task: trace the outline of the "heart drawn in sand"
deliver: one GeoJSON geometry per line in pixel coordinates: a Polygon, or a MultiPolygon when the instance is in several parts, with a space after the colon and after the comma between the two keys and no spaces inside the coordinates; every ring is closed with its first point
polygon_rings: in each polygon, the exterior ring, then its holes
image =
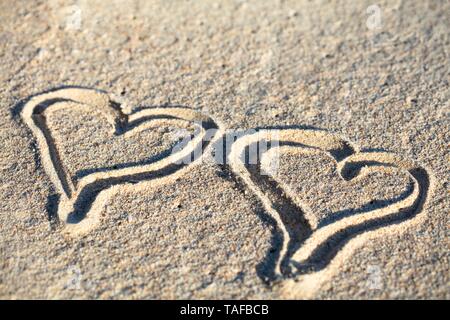
{"type": "MultiPolygon", "coordinates": [[[[392,153],[369,150],[362,150],[341,136],[317,129],[283,128],[269,128],[241,137],[233,144],[229,157],[233,169],[260,198],[266,210],[273,216],[282,232],[284,241],[278,253],[276,273],[286,275],[317,274],[325,270],[331,262],[341,260],[346,253],[343,249],[351,239],[367,235],[373,232],[380,232],[385,227],[394,225],[416,217],[422,210],[430,189],[430,177],[426,170],[414,162],[392,153]],[[279,169],[280,154],[291,152],[291,157],[315,158],[316,163],[319,158],[329,164],[320,168],[325,171],[331,164],[335,168],[327,173],[320,173],[329,180],[322,181],[322,192],[333,183],[335,189],[327,190],[333,195],[356,196],[374,177],[376,173],[392,174],[397,175],[402,174],[410,179],[410,185],[400,196],[382,201],[366,203],[359,201],[359,207],[320,215],[316,212],[312,212],[293,184],[279,176],[279,169]],[[276,142],[272,147],[261,149],[255,162],[249,163],[249,150],[258,145],[267,145],[267,141],[276,142]]],[[[309,172],[302,175],[306,181],[313,172],[309,172]]],[[[375,187],[383,189],[383,179],[375,187]]],[[[292,166],[286,169],[292,177],[292,166]]],[[[294,184],[303,182],[295,180],[294,184]]]]}
{"type": "MultiPolygon", "coordinates": [[[[362,150],[341,136],[320,129],[293,127],[279,127],[253,130],[233,137],[230,150],[225,150],[225,164],[222,166],[253,191],[275,222],[275,230],[282,234],[282,242],[273,244],[274,248],[268,253],[275,262],[271,276],[324,274],[329,267],[341,261],[349,251],[345,249],[367,240],[372,235],[380,236],[386,230],[415,219],[423,209],[430,192],[431,178],[426,169],[414,162],[392,153],[372,150],[362,150]],[[376,174],[387,175],[403,175],[410,182],[400,196],[375,202],[368,200],[354,201],[354,206],[343,210],[318,211],[311,208],[301,188],[296,187],[303,182],[297,180],[289,181],[286,176],[274,169],[280,169],[280,154],[289,154],[291,159],[303,159],[326,163],[316,173],[323,182],[321,191],[337,197],[355,197],[363,191],[369,199],[384,190],[383,179],[376,181],[376,174]],[[249,150],[256,150],[256,161],[246,161],[252,157],[249,150]],[[269,142],[270,148],[259,148],[269,142]]],[[[107,198],[119,188],[153,188],[159,184],[175,183],[176,178],[188,170],[191,163],[199,163],[208,152],[204,151],[208,145],[216,151],[224,150],[221,143],[230,133],[208,116],[186,107],[168,107],[146,108],[127,114],[102,91],[80,88],[64,88],[37,95],[28,100],[23,106],[22,117],[36,137],[44,167],[60,196],[58,207],[58,218],[65,223],[65,230],[72,235],[83,234],[98,225],[100,212],[107,198]],[[69,133],[86,127],[92,131],[101,118],[109,124],[111,132],[103,137],[107,148],[116,148],[115,156],[122,152],[121,146],[134,136],[141,137],[129,145],[135,145],[152,139],[144,135],[147,129],[178,122],[197,128],[188,143],[178,148],[169,148],[158,141],[153,145],[162,148],[159,154],[143,161],[115,163],[117,156],[107,166],[94,168],[82,163],[90,159],[78,161],[78,171],[72,172],[61,161],[61,146],[64,141],[55,139],[49,126],[52,114],[66,109],[97,114],[91,124],[74,126],[69,133]]],[[[339,199],[330,199],[329,204],[339,208],[339,199]]],[[[303,181],[314,180],[302,172],[303,181]]],[[[80,145],[84,139],[82,133],[78,140],[80,145]]],[[[314,192],[314,184],[308,191],[314,192]]],[[[320,200],[314,196],[313,201],[320,200]]],[[[320,201],[328,202],[326,198],[320,201]]]]}
{"type": "Polygon", "coordinates": [[[60,196],[58,207],[58,218],[65,223],[65,230],[72,235],[88,232],[99,222],[99,212],[110,193],[114,191],[114,187],[120,185],[135,184],[141,181],[154,180],[154,184],[165,183],[170,180],[163,177],[171,176],[199,158],[200,154],[199,149],[203,150],[214,137],[206,137],[206,132],[218,128],[212,119],[194,110],[184,107],[171,107],[145,108],[130,114],[125,114],[117,103],[113,102],[106,93],[97,90],[71,87],[52,91],[32,97],[24,106],[22,112],[23,119],[33,132],[37,139],[44,168],[51,179],[60,196]],[[108,147],[113,146],[115,138],[123,141],[152,127],[172,125],[175,123],[193,125],[196,130],[189,142],[185,145],[164,150],[161,154],[146,160],[122,164],[117,164],[104,168],[84,168],[74,177],[61,159],[60,148],[49,128],[48,118],[51,114],[66,109],[79,110],[83,112],[96,112],[109,122],[111,130],[108,147]]]}

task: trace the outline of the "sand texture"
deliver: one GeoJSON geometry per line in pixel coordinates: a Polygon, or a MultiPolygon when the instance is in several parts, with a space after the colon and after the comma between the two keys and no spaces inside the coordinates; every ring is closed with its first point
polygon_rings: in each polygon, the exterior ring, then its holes
{"type": "Polygon", "coordinates": [[[0,55],[2,63],[0,95],[0,299],[179,299],[183,298],[282,299],[450,299],[449,237],[450,117],[450,3],[446,1],[273,1],[48,1],[0,1],[0,55]]]}

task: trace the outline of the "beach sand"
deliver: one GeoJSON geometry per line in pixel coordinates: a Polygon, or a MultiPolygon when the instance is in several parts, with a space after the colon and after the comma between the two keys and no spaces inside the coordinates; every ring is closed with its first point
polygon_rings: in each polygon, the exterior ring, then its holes
{"type": "Polygon", "coordinates": [[[2,63],[0,97],[0,299],[161,299],[201,298],[264,299],[449,299],[449,218],[450,134],[449,39],[450,3],[446,1],[250,1],[49,1],[35,2],[0,1],[0,55],[2,63]],[[240,157],[253,145],[268,141],[277,142],[252,163],[240,157]],[[224,157],[212,157],[224,149],[224,157]]]}

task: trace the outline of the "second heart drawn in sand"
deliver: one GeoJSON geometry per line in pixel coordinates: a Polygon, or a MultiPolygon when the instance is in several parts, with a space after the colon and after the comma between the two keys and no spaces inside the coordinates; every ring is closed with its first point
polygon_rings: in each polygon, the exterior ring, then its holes
{"type": "MultiPolygon", "coordinates": [[[[276,229],[282,232],[282,243],[274,250],[276,257],[272,272],[275,278],[281,276],[303,277],[311,280],[317,286],[325,273],[332,272],[330,266],[338,264],[350,251],[343,248],[356,247],[373,235],[378,236],[388,229],[403,228],[405,221],[413,221],[423,209],[432,185],[431,177],[427,170],[413,161],[392,153],[367,150],[362,150],[341,136],[317,129],[303,129],[299,127],[260,128],[240,135],[237,140],[233,138],[230,150],[225,150],[225,167],[254,192],[266,210],[276,222],[276,229]],[[340,185],[345,188],[347,183],[360,180],[375,172],[382,172],[393,174],[401,172],[411,179],[411,187],[401,197],[372,206],[364,204],[361,208],[330,214],[325,217],[316,216],[297,195],[294,189],[273,171],[274,161],[278,161],[280,154],[292,153],[291,157],[304,157],[323,153],[334,166],[340,185]],[[250,151],[255,145],[274,145],[266,149],[258,149],[256,162],[248,161],[250,151]]],[[[217,147],[227,135],[227,131],[209,116],[185,107],[168,107],[146,108],[127,114],[102,91],[82,88],[64,88],[34,96],[25,103],[22,112],[23,119],[36,136],[44,168],[59,193],[58,218],[65,223],[65,230],[72,235],[85,234],[99,223],[101,211],[106,201],[117,188],[153,188],[159,184],[175,183],[175,179],[217,147]],[[88,170],[78,178],[71,177],[61,161],[58,148],[48,126],[47,111],[56,111],[62,108],[87,109],[93,107],[107,119],[112,129],[111,135],[129,137],[152,126],[166,124],[171,121],[192,124],[196,129],[192,139],[176,152],[170,151],[145,163],[137,162],[122,166],[118,165],[102,170],[88,170]],[[140,183],[151,180],[151,184],[140,183]]],[[[303,282],[300,288],[294,282],[288,290],[294,292],[305,290],[313,292],[308,283],[303,282]]]]}
{"type": "Polygon", "coordinates": [[[283,234],[283,239],[275,267],[275,275],[285,275],[293,279],[283,282],[287,296],[298,298],[310,297],[333,272],[340,263],[346,259],[351,251],[366,242],[370,237],[383,235],[386,230],[404,230],[406,221],[419,222],[416,218],[423,210],[432,186],[432,177],[425,168],[410,160],[389,152],[382,152],[375,150],[362,150],[341,136],[317,129],[281,128],[261,129],[256,133],[239,138],[233,145],[229,156],[233,169],[245,182],[261,200],[265,208],[274,218],[283,234]],[[401,174],[408,176],[412,185],[398,198],[380,202],[375,205],[366,204],[359,208],[330,213],[322,217],[310,211],[308,207],[293,190],[292,186],[279,178],[279,171],[272,173],[274,165],[279,166],[280,154],[289,153],[291,158],[323,155],[328,161],[334,163],[336,170],[330,175],[334,175],[341,181],[335,181],[344,188],[359,182],[364,178],[374,173],[401,174]],[[262,140],[273,141],[274,134],[278,138],[275,146],[259,153],[257,161],[249,164],[249,148],[262,144],[262,140]]]}

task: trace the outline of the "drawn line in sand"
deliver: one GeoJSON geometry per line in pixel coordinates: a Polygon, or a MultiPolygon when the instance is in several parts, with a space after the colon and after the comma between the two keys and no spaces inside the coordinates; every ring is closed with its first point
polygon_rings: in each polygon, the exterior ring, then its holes
{"type": "Polygon", "coordinates": [[[218,129],[217,125],[211,118],[197,111],[184,107],[166,107],[141,109],[135,113],[127,114],[123,113],[118,104],[112,101],[106,93],[98,90],[72,87],[55,90],[32,97],[24,104],[21,115],[36,137],[39,148],[44,169],[50,178],[60,196],[57,211],[59,219],[65,223],[65,231],[72,235],[83,234],[95,227],[99,222],[101,210],[109,196],[116,191],[116,185],[126,188],[133,184],[133,190],[149,187],[146,185],[138,185],[142,181],[152,180],[152,188],[158,185],[172,182],[185,171],[187,166],[196,163],[202,154],[198,150],[204,150],[214,138],[205,136],[208,129],[218,129]],[[71,179],[61,161],[58,149],[47,125],[46,111],[55,110],[68,107],[77,108],[85,108],[94,107],[102,112],[114,129],[112,134],[119,135],[131,135],[134,131],[144,129],[156,121],[175,120],[191,123],[197,127],[193,138],[181,149],[153,162],[144,164],[139,163],[121,168],[86,174],[76,181],[71,179]]]}
{"type": "Polygon", "coordinates": [[[404,221],[417,217],[423,209],[430,192],[431,178],[427,171],[422,167],[393,153],[364,150],[360,150],[354,145],[340,136],[316,129],[276,128],[278,129],[261,129],[255,134],[244,136],[236,140],[228,157],[233,171],[240,176],[261,201],[265,208],[277,222],[283,233],[283,239],[275,269],[275,274],[291,277],[295,279],[283,284],[292,297],[303,297],[302,293],[312,294],[321,284],[349,254],[352,250],[364,242],[363,237],[380,236],[388,229],[405,227],[404,221]],[[307,152],[318,150],[328,153],[335,161],[339,176],[345,181],[360,179],[373,171],[387,171],[393,167],[407,171],[413,182],[413,186],[407,195],[401,197],[394,203],[385,203],[380,208],[354,211],[358,214],[337,217],[335,221],[324,224],[317,223],[307,207],[295,203],[288,191],[288,187],[269,174],[261,174],[261,172],[269,172],[270,163],[287,147],[301,148],[307,152]],[[256,164],[250,165],[248,161],[248,149],[255,144],[262,144],[261,140],[273,141],[275,134],[279,140],[275,147],[264,150],[258,156],[256,164]]]}
{"type": "Polygon", "coordinates": [[[231,149],[222,150],[228,132],[207,115],[185,107],[142,108],[130,114],[125,114],[117,103],[113,102],[106,93],[92,89],[70,87],[55,90],[34,96],[24,104],[21,115],[36,137],[43,166],[59,194],[51,197],[58,201],[57,210],[59,219],[65,223],[65,231],[72,235],[85,234],[100,222],[100,213],[107,199],[120,188],[151,190],[157,185],[172,183],[210,152],[205,150],[224,151],[225,163],[220,166],[241,189],[250,188],[260,201],[263,211],[267,212],[275,225],[272,246],[265,263],[272,271],[259,273],[262,278],[281,278],[288,294],[293,293],[302,297],[312,293],[336,270],[338,265],[356,248],[372,237],[379,237],[385,233],[403,229],[412,223],[418,223],[432,186],[432,178],[426,169],[413,162],[392,153],[359,149],[346,139],[323,130],[296,127],[260,128],[255,131],[236,135],[231,144],[231,149]],[[131,163],[119,168],[108,167],[98,172],[87,171],[77,180],[70,178],[61,161],[58,149],[47,125],[46,111],[69,107],[78,108],[87,108],[93,106],[104,114],[110,123],[115,135],[130,135],[159,121],[182,121],[194,124],[197,129],[192,139],[181,149],[145,163],[131,163]],[[306,206],[296,203],[283,181],[278,181],[271,172],[273,163],[285,148],[297,148],[306,152],[324,152],[334,160],[340,178],[344,181],[355,181],[375,171],[388,171],[393,168],[407,172],[413,184],[408,193],[389,202],[381,203],[378,208],[364,207],[349,213],[337,215],[333,220],[319,223],[306,206]],[[251,155],[248,150],[258,150],[256,161],[248,161],[251,155]],[[262,145],[269,146],[265,149],[257,149],[262,145]]]}

